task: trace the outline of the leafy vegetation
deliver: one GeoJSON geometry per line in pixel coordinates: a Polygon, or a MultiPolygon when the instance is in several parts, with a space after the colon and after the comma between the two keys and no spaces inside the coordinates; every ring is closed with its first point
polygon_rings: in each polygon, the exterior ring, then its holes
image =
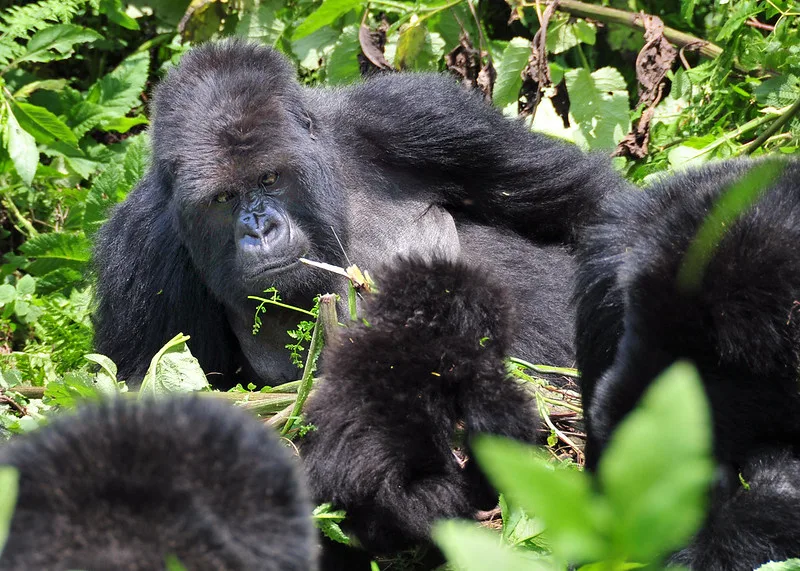
{"type": "MultiPolygon", "coordinates": [[[[798,151],[800,144],[800,6],[794,0],[608,0],[596,3],[562,0],[558,6],[526,0],[431,0],[322,0],[243,0],[192,2],[185,0],[46,0],[18,3],[0,2],[0,314],[0,435],[26,431],[45,421],[49,412],[73,406],[78,400],[127,391],[110,360],[92,353],[90,254],[92,239],[110,207],[122,200],[141,176],[147,164],[147,102],[154,82],[194,43],[234,34],[274,46],[293,61],[306,83],[337,85],[361,80],[362,74],[389,69],[448,71],[483,94],[507,116],[522,116],[531,128],[573,141],[585,149],[615,154],[618,168],[636,183],[715,158],[798,151]]],[[[509,561],[510,568],[561,569],[564,561],[605,562],[603,569],[629,569],[637,562],[655,562],[692,532],[703,507],[700,498],[708,477],[706,413],[692,371],[674,369],[650,395],[643,410],[626,423],[600,473],[600,494],[574,465],[581,462],[580,441],[561,429],[553,407],[577,417],[581,411],[573,395],[554,392],[535,376],[554,371],[519,362],[511,372],[532,386],[550,429],[550,454],[567,461],[558,468],[508,443],[487,441],[478,450],[483,465],[504,492],[502,541],[519,549],[501,549],[497,536],[466,524],[448,523],[439,532],[440,543],[453,561],[469,569],[489,555],[493,566],[509,561]],[[658,449],[683,458],[669,467],[641,451],[658,449]],[[654,500],[655,491],[685,507],[679,512],[654,500]],[[692,431],[653,430],[653,426],[693,426],[692,431]],[[632,464],[640,462],[636,480],[631,479],[632,464]]],[[[244,387],[222,396],[263,415],[289,435],[309,429],[297,420],[311,383],[315,355],[302,357],[315,335],[314,321],[305,321],[287,339],[287,357],[304,366],[302,381],[254,393],[244,387]]],[[[191,340],[178,336],[155,357],[142,392],[193,390],[207,386],[190,353],[191,340]]],[[[341,514],[322,511],[317,516],[335,536],[341,514]]],[[[4,537],[9,494],[0,497],[0,545],[4,537]]],[[[1,489],[12,491],[13,473],[0,471],[1,489]]],[[[281,300],[269,291],[258,311],[281,300]]],[[[785,562],[764,569],[797,569],[800,563],[785,562]]]]}

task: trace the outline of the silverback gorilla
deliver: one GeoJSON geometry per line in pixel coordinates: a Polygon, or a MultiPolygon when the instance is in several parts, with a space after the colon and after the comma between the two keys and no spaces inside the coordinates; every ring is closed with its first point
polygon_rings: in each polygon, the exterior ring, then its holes
{"type": "Polygon", "coordinates": [[[77,414],[60,417],[44,428],[0,446],[0,465],[12,465],[19,471],[19,492],[8,541],[0,559],[2,571],[30,570],[65,571],[69,569],[143,571],[163,568],[168,557],[174,557],[188,570],[221,570],[308,571],[316,568],[311,508],[291,455],[261,423],[229,405],[202,398],[137,403],[123,400],[80,408],[77,414]]]}
{"type": "Polygon", "coordinates": [[[607,202],[596,225],[589,227],[578,255],[577,302],[577,355],[588,425],[587,465],[594,469],[614,428],[636,403],[650,382],[676,359],[689,359],[697,365],[712,407],[715,452],[720,468],[707,521],[690,546],[674,556],[673,561],[699,571],[748,571],[768,561],[800,556],[800,397],[798,379],[800,364],[800,320],[797,313],[800,281],[800,161],[787,162],[780,178],[766,187],[758,201],[737,218],[724,219],[722,239],[710,257],[698,283],[690,288],[677,279],[688,249],[721,196],[752,169],[771,164],[735,160],[672,177],[642,192],[621,193],[607,202]],[[746,490],[740,482],[739,475],[750,485],[746,490]]]}
{"type": "MultiPolygon", "coordinates": [[[[511,303],[505,290],[492,282],[486,272],[460,262],[401,260],[377,274],[379,293],[366,297],[367,324],[351,326],[327,349],[325,380],[308,401],[304,419],[316,427],[301,442],[301,452],[314,502],[330,502],[347,513],[345,526],[369,552],[387,554],[430,541],[430,526],[438,519],[472,517],[478,511],[496,507],[498,496],[472,459],[462,466],[451,450],[457,424],[463,422],[467,454],[473,434],[492,433],[534,443],[537,429],[535,408],[527,391],[508,377],[504,362],[512,336],[511,303]]],[[[328,544],[323,552],[323,569],[369,569],[369,560],[359,562],[359,553],[328,544]]]]}
{"type": "Polygon", "coordinates": [[[98,279],[95,321],[97,350],[115,359],[122,379],[140,380],[153,354],[178,331],[192,335],[191,349],[219,388],[233,383],[237,370],[242,378],[266,385],[297,377],[285,352],[286,330],[297,325],[296,313],[271,308],[257,337],[252,334],[254,304],[246,297],[275,286],[285,302],[307,307],[316,293],[344,290],[330,274],[297,262],[300,256],[341,266],[353,263],[370,270],[399,254],[439,255],[470,261],[506,278],[524,325],[509,347],[513,354],[532,361],[568,365],[574,360],[572,318],[568,297],[574,267],[569,245],[604,194],[622,184],[603,157],[586,156],[574,146],[531,133],[520,123],[509,121],[475,95],[461,90],[452,79],[438,75],[388,74],[346,89],[301,88],[285,58],[270,48],[232,41],[196,47],[161,84],[154,95],[152,130],[153,159],[151,169],[99,232],[94,258],[98,279]]]}

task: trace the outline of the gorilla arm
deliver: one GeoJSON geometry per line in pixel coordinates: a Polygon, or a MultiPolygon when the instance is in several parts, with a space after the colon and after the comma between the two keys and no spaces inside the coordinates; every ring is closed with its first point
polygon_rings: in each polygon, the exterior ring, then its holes
{"type": "Polygon", "coordinates": [[[506,225],[528,238],[562,241],[571,240],[605,195],[626,184],[611,168],[606,156],[584,154],[574,145],[530,132],[522,123],[508,120],[474,93],[467,93],[447,76],[419,74],[382,74],[353,89],[343,111],[351,127],[343,144],[354,147],[368,160],[417,174],[434,181],[443,181],[439,202],[485,223],[506,225]]]}

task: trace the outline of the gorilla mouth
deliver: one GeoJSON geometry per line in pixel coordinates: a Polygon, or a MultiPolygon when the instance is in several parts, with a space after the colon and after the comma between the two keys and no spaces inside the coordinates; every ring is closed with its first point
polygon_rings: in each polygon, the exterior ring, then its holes
{"type": "Polygon", "coordinates": [[[300,255],[282,258],[278,260],[272,260],[263,264],[257,265],[246,272],[245,275],[247,279],[252,279],[264,276],[264,275],[281,273],[290,269],[300,264],[299,259],[302,255],[301,253],[300,255]]]}
{"type": "Polygon", "coordinates": [[[300,265],[300,259],[305,255],[305,251],[301,251],[296,254],[276,259],[271,259],[261,264],[256,261],[243,273],[246,280],[252,280],[273,274],[279,274],[290,270],[300,265]]]}

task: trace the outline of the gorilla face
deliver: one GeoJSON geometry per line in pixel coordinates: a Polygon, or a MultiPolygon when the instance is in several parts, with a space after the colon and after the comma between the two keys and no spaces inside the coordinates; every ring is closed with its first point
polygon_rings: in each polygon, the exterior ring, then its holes
{"type": "Polygon", "coordinates": [[[326,289],[329,280],[322,272],[299,263],[300,256],[339,265],[341,255],[335,235],[344,241],[346,229],[341,211],[330,207],[344,202],[342,189],[336,186],[331,151],[323,152],[311,129],[313,122],[293,84],[276,74],[260,73],[256,59],[249,66],[256,68],[243,80],[220,81],[219,74],[194,74],[191,66],[182,68],[179,77],[172,75],[158,91],[155,104],[159,117],[155,130],[155,146],[169,158],[172,193],[171,204],[178,220],[179,236],[208,287],[225,305],[247,303],[246,297],[275,286],[284,297],[308,297],[326,289]],[[187,136],[179,137],[162,126],[178,124],[187,136]]]}

